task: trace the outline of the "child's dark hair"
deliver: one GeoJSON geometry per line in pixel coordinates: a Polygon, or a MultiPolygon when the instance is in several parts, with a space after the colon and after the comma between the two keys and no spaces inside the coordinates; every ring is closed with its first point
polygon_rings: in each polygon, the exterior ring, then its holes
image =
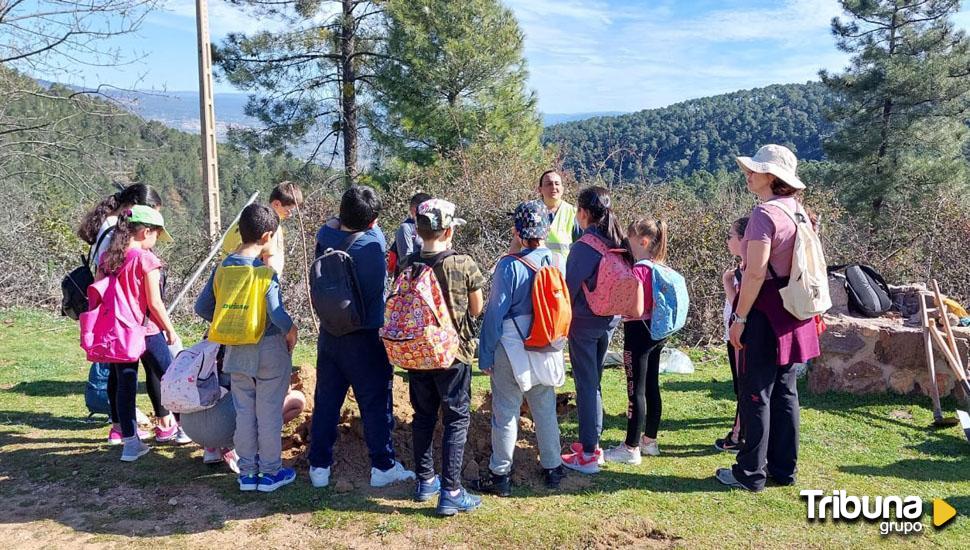
{"type": "Polygon", "coordinates": [[[140,205],[156,208],[162,206],[162,200],[156,191],[149,184],[135,183],[105,198],[85,215],[77,229],[76,234],[85,242],[93,245],[96,240],[99,230],[105,219],[122,208],[140,205]]]}
{"type": "Polygon", "coordinates": [[[416,227],[416,232],[420,238],[424,241],[429,242],[436,241],[442,237],[448,229],[432,230],[421,225],[419,223],[416,227]]]}
{"type": "Polygon", "coordinates": [[[578,197],[577,206],[590,214],[589,223],[597,228],[601,234],[611,240],[614,248],[624,248],[627,252],[623,255],[632,265],[635,261],[629,247],[629,243],[618,220],[611,206],[609,191],[603,187],[591,186],[582,190],[578,197]]]}
{"type": "Polygon", "coordinates": [[[342,196],[339,213],[340,223],[350,229],[356,231],[365,231],[376,220],[382,209],[381,201],[375,190],[369,186],[353,185],[342,196]]]}
{"type": "Polygon", "coordinates": [[[279,225],[279,217],[273,209],[268,206],[258,203],[253,203],[248,206],[242,211],[238,225],[240,235],[242,243],[249,244],[259,241],[263,234],[269,232],[277,232],[279,225]]]}
{"type": "Polygon", "coordinates": [[[275,186],[271,192],[269,198],[271,204],[274,200],[279,201],[282,206],[300,206],[303,202],[303,194],[301,188],[295,183],[291,181],[282,181],[275,186]]]}
{"type": "Polygon", "coordinates": [[[107,248],[102,255],[98,269],[102,275],[108,276],[116,273],[124,263],[130,242],[135,233],[144,228],[161,229],[156,226],[144,223],[127,221],[130,213],[123,213],[119,215],[118,222],[113,231],[107,248]]]}
{"type": "Polygon", "coordinates": [[[543,184],[543,181],[546,176],[550,174],[559,174],[557,170],[553,169],[549,169],[549,170],[544,171],[540,176],[538,180],[538,187],[541,188],[543,184]]]}
{"type": "Polygon", "coordinates": [[[741,239],[743,238],[750,218],[746,216],[736,219],[731,225],[731,231],[741,239]]]}
{"type": "Polygon", "coordinates": [[[422,203],[432,199],[432,195],[422,192],[418,192],[412,196],[409,202],[409,206],[411,209],[415,209],[422,203]]]}
{"type": "Polygon", "coordinates": [[[630,224],[627,232],[630,238],[649,238],[651,242],[648,252],[651,260],[660,263],[666,263],[668,247],[668,231],[666,222],[662,220],[648,219],[644,218],[630,224]]]}

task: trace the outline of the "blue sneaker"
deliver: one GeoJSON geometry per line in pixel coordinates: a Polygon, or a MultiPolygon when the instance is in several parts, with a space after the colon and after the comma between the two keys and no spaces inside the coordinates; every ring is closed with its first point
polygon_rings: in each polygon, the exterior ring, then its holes
{"type": "Polygon", "coordinates": [[[431,480],[423,480],[419,478],[417,481],[414,500],[418,502],[425,502],[429,500],[440,492],[440,479],[436,474],[431,480]]]}
{"type": "Polygon", "coordinates": [[[283,486],[293,482],[296,478],[296,473],[293,469],[282,467],[274,474],[260,474],[257,490],[261,492],[272,492],[283,486]]]}
{"type": "Polygon", "coordinates": [[[482,502],[481,497],[467,493],[466,489],[462,488],[457,496],[452,496],[446,491],[441,491],[439,497],[436,513],[443,516],[452,516],[460,512],[469,512],[474,510],[481,506],[482,502]]]}
{"type": "Polygon", "coordinates": [[[245,474],[243,475],[239,475],[238,478],[239,487],[241,491],[256,491],[259,481],[258,476],[254,474],[245,474]]]}

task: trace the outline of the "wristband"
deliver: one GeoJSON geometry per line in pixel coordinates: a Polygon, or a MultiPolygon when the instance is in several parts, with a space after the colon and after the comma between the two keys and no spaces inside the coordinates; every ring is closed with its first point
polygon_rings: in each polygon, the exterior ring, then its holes
{"type": "Polygon", "coordinates": [[[745,317],[740,316],[736,313],[733,313],[731,319],[732,323],[743,324],[747,323],[747,318],[745,317]]]}

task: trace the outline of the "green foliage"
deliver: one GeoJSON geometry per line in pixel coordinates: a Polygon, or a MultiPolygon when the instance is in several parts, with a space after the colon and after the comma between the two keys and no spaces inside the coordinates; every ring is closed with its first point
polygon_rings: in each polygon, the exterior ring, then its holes
{"type": "Polygon", "coordinates": [[[778,143],[790,147],[801,160],[818,160],[822,158],[821,138],[832,129],[823,112],[833,101],[832,95],[819,83],[771,86],[682,102],[668,107],[613,117],[599,117],[547,127],[543,136],[544,143],[560,145],[566,168],[572,169],[580,179],[601,179],[608,183],[645,182],[655,183],[683,178],[697,171],[716,173],[721,170],[736,171],[735,157],[742,154],[752,154],[763,144],[778,143]]]}
{"type": "Polygon", "coordinates": [[[958,11],[960,2],[952,0],[908,1],[889,0],[845,0],[841,3],[848,18],[833,20],[832,29],[840,49],[854,55],[847,70],[840,74],[821,73],[822,80],[838,97],[830,116],[839,123],[837,131],[825,145],[828,156],[841,164],[833,175],[845,193],[847,204],[857,212],[870,209],[877,220],[884,204],[896,201],[915,203],[921,198],[948,189],[962,189],[965,185],[967,174],[966,147],[968,136],[965,120],[970,101],[970,45],[964,32],[956,30],[950,17],[958,11]]]}
{"type": "Polygon", "coordinates": [[[528,154],[537,154],[540,126],[535,107],[537,98],[526,89],[527,74],[523,52],[523,36],[511,11],[496,0],[469,0],[461,2],[434,0],[419,3],[406,0],[390,0],[386,6],[388,24],[385,54],[378,71],[380,121],[374,127],[376,141],[392,154],[420,164],[428,164],[485,138],[528,154]]]}

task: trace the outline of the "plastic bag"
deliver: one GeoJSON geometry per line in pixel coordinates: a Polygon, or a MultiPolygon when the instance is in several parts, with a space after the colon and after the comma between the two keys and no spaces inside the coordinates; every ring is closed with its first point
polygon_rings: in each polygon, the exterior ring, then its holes
{"type": "Polygon", "coordinates": [[[675,348],[664,348],[661,353],[659,373],[686,374],[694,373],[694,366],[690,358],[683,352],[675,348]]]}

